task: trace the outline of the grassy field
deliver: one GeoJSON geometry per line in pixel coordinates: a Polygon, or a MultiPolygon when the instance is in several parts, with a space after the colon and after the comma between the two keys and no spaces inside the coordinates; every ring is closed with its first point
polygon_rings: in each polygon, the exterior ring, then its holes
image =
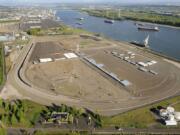
{"type": "Polygon", "coordinates": [[[86,132],[69,132],[65,131],[67,132],[63,131],[38,131],[33,135],[88,135],[88,133],[86,132]]]}
{"type": "MultiPolygon", "coordinates": [[[[161,124],[157,122],[153,114],[150,110],[151,108],[155,108],[159,106],[166,107],[170,105],[174,107],[176,111],[180,111],[180,96],[178,96],[158,103],[141,108],[127,112],[125,113],[110,117],[100,117],[97,115],[93,113],[87,115],[91,115],[94,120],[100,122],[104,128],[107,127],[115,127],[117,126],[123,128],[147,128],[153,126],[157,128],[167,128],[161,124]]],[[[44,113],[49,112],[49,111],[46,106],[41,105],[27,100],[5,101],[1,99],[0,102],[0,121],[1,119],[0,128],[0,134],[4,135],[6,134],[6,130],[5,129],[9,127],[19,127],[23,128],[34,127],[36,122],[39,120],[40,114],[44,113]]],[[[88,132],[79,133],[81,132],[69,132],[59,131],[61,132],[55,130],[51,131],[44,130],[42,131],[37,131],[36,130],[35,135],[62,135],[60,134],[75,135],[85,134],[88,132]]],[[[59,108],[62,112],[62,109],[75,114],[79,117],[79,111],[81,111],[74,108],[63,105],[59,108]]],[[[52,111],[52,108],[48,108],[52,111]]],[[[58,109],[57,106],[56,109],[58,109]]]]}
{"type": "Polygon", "coordinates": [[[64,35],[68,35],[77,34],[89,33],[91,32],[88,32],[82,29],[74,28],[63,25],[57,29],[56,28],[56,32],[64,35]]]}
{"type": "Polygon", "coordinates": [[[152,108],[159,106],[166,107],[170,105],[174,107],[177,110],[175,111],[180,111],[180,96],[167,100],[163,101],[162,102],[151,105],[145,107],[130,111],[126,113],[121,114],[111,117],[102,117],[102,124],[105,128],[107,126],[111,126],[116,127],[114,126],[124,127],[145,128],[149,127],[155,124],[156,125],[159,127],[166,127],[160,124],[160,123],[158,124],[154,116],[150,110],[152,108]]]}
{"type": "Polygon", "coordinates": [[[20,21],[18,20],[9,20],[5,21],[3,20],[4,21],[0,20],[0,23],[15,23],[20,21]]]}
{"type": "Polygon", "coordinates": [[[39,123],[40,118],[44,119],[45,117],[46,121],[51,120],[51,114],[53,114],[55,112],[66,112],[69,114],[68,117],[68,123],[71,124],[73,123],[73,119],[76,118],[82,118],[86,119],[87,116],[91,116],[91,117],[93,121],[97,127],[100,127],[101,125],[100,115],[96,114],[92,112],[86,112],[84,109],[80,108],[72,107],[64,105],[63,104],[60,106],[55,105],[49,106],[48,107],[43,105],[38,104],[28,100],[19,100],[7,101],[0,99],[0,119],[2,123],[5,127],[20,127],[24,128],[33,127],[37,124],[35,123],[39,123]]]}
{"type": "Polygon", "coordinates": [[[17,45],[27,45],[28,44],[30,40],[29,39],[27,40],[16,39],[13,43],[17,45]]]}
{"type": "Polygon", "coordinates": [[[3,101],[1,98],[0,103],[0,120],[2,121],[3,125],[7,127],[11,126],[16,127],[30,127],[34,126],[34,122],[35,123],[37,119],[37,115],[39,115],[42,110],[46,109],[46,107],[27,100],[19,101],[21,100],[11,102],[9,101],[3,101]]]}
{"type": "Polygon", "coordinates": [[[0,129],[0,135],[7,135],[6,129],[2,127],[0,129]]]}
{"type": "Polygon", "coordinates": [[[27,33],[30,35],[39,36],[48,35],[46,34],[51,35],[71,35],[76,34],[91,33],[89,32],[88,32],[82,29],[76,28],[74,28],[64,25],[59,26],[61,27],[53,28],[45,30],[38,28],[28,30],[27,33]]]}
{"type": "Polygon", "coordinates": [[[160,24],[164,24],[174,26],[180,27],[180,17],[170,16],[168,16],[157,14],[153,12],[138,11],[124,10],[120,11],[120,12],[116,10],[81,10],[86,12],[90,15],[100,17],[109,18],[107,19],[122,20],[126,19],[128,20],[132,20],[146,22],[156,23],[160,24]]]}

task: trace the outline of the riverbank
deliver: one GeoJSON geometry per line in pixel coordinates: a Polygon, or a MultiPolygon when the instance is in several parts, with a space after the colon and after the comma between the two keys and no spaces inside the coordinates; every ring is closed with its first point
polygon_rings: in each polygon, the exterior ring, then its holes
{"type": "Polygon", "coordinates": [[[161,54],[163,53],[156,52],[152,50],[147,48],[142,48],[144,49],[150,53],[155,54],[153,55],[159,56],[166,59],[170,61],[178,62],[179,64],[180,60],[174,58],[166,55],[161,54]]]}
{"type": "MultiPolygon", "coordinates": [[[[131,20],[117,21],[115,21],[113,25],[110,25],[106,23],[104,23],[105,18],[100,17],[96,17],[88,15],[86,12],[79,12],[79,10],[62,10],[59,12],[57,12],[57,16],[60,17],[63,22],[68,25],[72,27],[79,27],[75,24],[80,21],[75,18],[83,18],[85,19],[81,21],[82,25],[80,27],[85,30],[90,31],[94,33],[100,33],[100,34],[115,40],[129,42],[133,41],[142,42],[149,34],[150,40],[149,38],[149,43],[150,49],[156,52],[158,52],[164,55],[180,60],[180,56],[178,51],[180,48],[179,44],[180,40],[178,37],[180,36],[180,29],[172,26],[161,25],[163,26],[158,25],[160,30],[159,32],[145,31],[140,31],[138,30],[136,25],[134,25],[135,22],[131,20]],[[173,39],[171,40],[168,39],[173,39]]],[[[148,24],[151,25],[155,25],[153,24],[148,24]]]]}
{"type": "Polygon", "coordinates": [[[144,22],[132,20],[131,21],[139,23],[142,23],[146,25],[155,25],[164,27],[176,29],[180,30],[180,27],[174,26],[163,24],[154,23],[148,22],[144,22]]]}
{"type": "MultiPolygon", "coordinates": [[[[180,27],[177,27],[177,26],[167,25],[167,24],[158,24],[158,23],[153,23],[153,22],[146,22],[146,21],[129,20],[130,21],[134,22],[134,23],[142,23],[146,25],[156,25],[156,26],[162,26],[162,27],[173,28],[173,29],[180,29],[180,27]]],[[[95,16],[96,17],[109,19],[103,16],[95,16]]],[[[94,16],[87,13],[86,11],[83,11],[83,13],[86,13],[91,16],[94,16]]],[[[116,21],[123,21],[123,19],[117,19],[116,21]]],[[[114,20],[114,19],[113,19],[114,20]]],[[[125,20],[125,19],[124,19],[125,20]]],[[[128,20],[128,19],[127,19],[128,20]]]]}
{"type": "MultiPolygon", "coordinates": [[[[131,46],[135,47],[140,50],[144,51],[148,51],[147,52],[152,54],[158,57],[164,58],[166,60],[172,64],[176,65],[179,69],[180,65],[179,67],[180,61],[180,60],[177,59],[163,54],[159,52],[156,52],[148,48],[141,47],[135,46],[135,45],[130,43],[130,42],[116,40],[115,41],[123,43],[127,45],[127,46],[131,46]]],[[[108,37],[103,37],[109,39],[110,40],[114,40],[108,37]]]]}
{"type": "Polygon", "coordinates": [[[166,16],[153,13],[146,12],[134,11],[128,11],[124,10],[120,11],[114,10],[92,10],[87,9],[83,10],[80,10],[87,13],[92,16],[101,17],[108,18],[106,19],[119,20],[130,20],[144,22],[148,22],[150,23],[164,25],[176,27],[180,27],[180,19],[179,17],[171,16],[166,16]]]}

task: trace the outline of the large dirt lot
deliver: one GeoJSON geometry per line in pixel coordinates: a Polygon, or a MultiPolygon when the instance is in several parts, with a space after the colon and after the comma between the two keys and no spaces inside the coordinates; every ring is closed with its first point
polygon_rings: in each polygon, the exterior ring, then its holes
{"type": "Polygon", "coordinates": [[[38,61],[40,57],[41,58],[47,58],[49,57],[54,59],[63,57],[63,53],[67,52],[62,46],[60,43],[48,42],[44,42],[46,43],[39,42],[39,44],[38,42],[34,48],[33,52],[33,56],[32,54],[31,57],[29,61],[33,62],[34,61],[38,61]]]}
{"type": "Polygon", "coordinates": [[[62,36],[34,39],[38,41],[34,46],[25,71],[25,75],[28,81],[32,84],[31,86],[37,87],[42,89],[48,93],[49,91],[57,95],[62,95],[74,98],[81,99],[83,106],[87,106],[93,109],[98,109],[103,112],[111,110],[110,114],[114,114],[149,103],[171,96],[178,93],[180,89],[180,69],[174,65],[170,64],[161,57],[154,55],[136,47],[128,45],[125,43],[103,39],[99,40],[95,40],[92,38],[85,38],[75,35],[77,36],[62,36]],[[84,60],[84,56],[93,59],[97,63],[103,65],[103,69],[116,75],[121,80],[127,80],[132,84],[129,86],[124,86],[91,64],[84,60]],[[81,54],[79,57],[70,59],[65,58],[64,53],[76,53],[77,49],[77,45],[81,54]],[[138,69],[143,66],[138,65],[138,62],[142,62],[146,63],[150,61],[155,61],[158,63],[144,67],[147,71],[146,73],[138,69]],[[53,62],[39,63],[39,58],[52,58],[53,62]],[[130,61],[124,60],[124,57],[130,57],[129,52],[133,53],[134,57],[127,59],[130,61]],[[119,55],[123,54],[123,60],[112,53],[114,52],[119,55]],[[156,75],[151,73],[150,70],[156,72],[156,75]],[[129,63],[133,62],[137,64],[129,63]]]}
{"type": "Polygon", "coordinates": [[[39,58],[53,58],[51,59],[65,58],[63,53],[67,53],[71,51],[67,49],[64,49],[62,43],[54,42],[38,42],[34,47],[32,54],[29,60],[29,65],[26,74],[26,76],[29,80],[31,82],[36,86],[55,93],[58,94],[62,94],[68,96],[76,97],[81,98],[85,100],[92,101],[104,101],[108,100],[109,101],[116,100],[119,98],[123,99],[128,97],[129,93],[127,91],[120,88],[112,83],[107,79],[102,76],[97,72],[95,70],[88,66],[78,58],[70,59],[64,59],[52,62],[45,63],[31,64],[35,61],[38,62],[39,58]]]}
{"type": "Polygon", "coordinates": [[[21,23],[20,25],[20,29],[24,31],[26,31],[32,27],[30,26],[41,26],[42,29],[52,28],[60,26],[61,25],[57,22],[49,19],[45,19],[40,21],[42,22],[40,23],[21,23]]]}
{"type": "Polygon", "coordinates": [[[110,72],[112,72],[118,76],[121,80],[127,80],[132,83],[132,86],[129,88],[131,93],[135,96],[152,96],[157,94],[161,94],[163,92],[167,92],[174,89],[174,90],[179,88],[179,81],[180,81],[178,76],[180,76],[179,71],[180,70],[170,64],[161,60],[161,59],[145,54],[144,55],[140,54],[135,50],[128,49],[123,49],[119,47],[116,47],[108,49],[92,50],[87,50],[83,52],[93,59],[98,63],[100,63],[104,64],[104,68],[110,72]],[[120,53],[118,54],[123,54],[128,57],[128,52],[132,52],[135,54],[134,58],[129,59],[130,61],[135,62],[145,62],[155,60],[157,63],[150,66],[145,67],[146,69],[155,71],[155,72],[159,74],[155,75],[149,72],[144,72],[138,69],[138,68],[142,66],[130,64],[129,62],[114,56],[110,53],[114,51],[120,53]]]}
{"type": "Polygon", "coordinates": [[[77,97],[85,100],[92,101],[98,101],[115,100],[119,98],[124,99],[122,98],[127,98],[128,94],[125,90],[117,88],[119,86],[115,86],[110,82],[102,76],[92,69],[88,67],[78,59],[74,59],[72,60],[64,60],[56,62],[52,62],[45,64],[41,64],[31,65],[27,71],[27,75],[30,81],[37,86],[43,88],[47,90],[52,90],[56,93],[58,94],[62,94],[68,96],[77,97]]]}

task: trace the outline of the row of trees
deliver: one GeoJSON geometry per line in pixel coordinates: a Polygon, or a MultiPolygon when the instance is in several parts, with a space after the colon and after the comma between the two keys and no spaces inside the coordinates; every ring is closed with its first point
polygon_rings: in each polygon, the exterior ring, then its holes
{"type": "Polygon", "coordinates": [[[25,114],[25,113],[27,109],[27,107],[19,100],[11,102],[7,102],[6,100],[6,102],[1,99],[0,102],[0,106],[1,110],[0,119],[5,125],[17,125],[19,124],[24,125],[28,125],[31,123],[26,119],[25,114]]]}
{"type": "Polygon", "coordinates": [[[2,84],[3,80],[3,47],[1,42],[0,44],[0,86],[2,84]]]}
{"type": "Polygon", "coordinates": [[[46,119],[46,120],[50,118],[51,115],[55,112],[64,112],[68,113],[68,121],[70,124],[74,123],[74,120],[82,119],[83,118],[87,120],[91,117],[91,122],[97,127],[102,127],[101,116],[93,112],[86,109],[79,108],[73,107],[68,106],[63,104],[60,106],[55,105],[44,107],[46,106],[40,106],[36,104],[23,101],[19,100],[11,101],[5,101],[1,99],[0,100],[0,119],[3,124],[3,125],[7,126],[20,127],[18,126],[25,127],[30,127],[34,125],[42,118],[46,119]],[[39,107],[38,109],[36,108],[39,107]]]}
{"type": "Polygon", "coordinates": [[[31,28],[33,29],[29,29],[27,32],[27,34],[36,36],[41,35],[42,35],[42,30],[39,28],[31,28]]]}
{"type": "Polygon", "coordinates": [[[50,29],[45,29],[47,30],[39,28],[34,28],[27,30],[27,34],[37,36],[42,36],[52,32],[53,34],[56,33],[54,34],[69,35],[83,33],[83,32],[86,33],[87,33],[87,32],[81,29],[73,28],[63,25],[59,26],[58,28],[50,29]]]}
{"type": "Polygon", "coordinates": [[[52,113],[55,112],[65,112],[69,114],[68,117],[68,121],[71,125],[73,122],[75,117],[77,118],[81,117],[84,112],[84,109],[78,109],[74,107],[70,107],[66,105],[62,104],[61,106],[58,106],[54,104],[51,106],[47,106],[47,109],[42,111],[41,115],[44,119],[48,119],[50,118],[52,113]]]}
{"type": "Polygon", "coordinates": [[[69,118],[69,122],[71,125],[76,117],[76,119],[83,118],[88,119],[90,116],[92,120],[92,123],[94,123],[96,127],[101,127],[102,125],[101,117],[100,115],[93,112],[89,110],[87,110],[80,108],[80,109],[75,107],[71,107],[63,104],[60,106],[55,105],[51,106],[48,106],[47,109],[42,111],[41,116],[43,116],[43,118],[48,119],[54,111],[55,112],[67,112],[69,114],[68,118],[69,116],[68,120],[69,118]]]}

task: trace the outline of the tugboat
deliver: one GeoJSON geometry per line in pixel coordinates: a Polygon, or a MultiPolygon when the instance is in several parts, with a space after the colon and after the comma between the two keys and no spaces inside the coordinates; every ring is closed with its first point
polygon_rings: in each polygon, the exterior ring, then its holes
{"type": "Polygon", "coordinates": [[[82,23],[78,22],[75,24],[80,25],[84,25],[82,23]]]}
{"type": "Polygon", "coordinates": [[[82,17],[80,18],[78,18],[76,19],[81,21],[85,19],[82,17]]]}
{"type": "Polygon", "coordinates": [[[155,31],[159,31],[159,29],[156,25],[156,27],[148,27],[144,26],[140,26],[139,25],[138,30],[142,30],[155,31]]]}
{"type": "MultiPolygon", "coordinates": [[[[110,19],[105,19],[104,22],[106,23],[113,24],[114,22],[114,20],[110,19]]],[[[109,11],[107,9],[106,11],[106,17],[110,16],[109,15],[109,11]]]]}
{"type": "Polygon", "coordinates": [[[143,42],[144,43],[142,43],[135,41],[130,42],[130,43],[140,47],[144,47],[149,48],[149,35],[148,35],[143,42]]]}
{"type": "Polygon", "coordinates": [[[105,23],[113,24],[114,22],[114,20],[104,20],[105,23]]]}

